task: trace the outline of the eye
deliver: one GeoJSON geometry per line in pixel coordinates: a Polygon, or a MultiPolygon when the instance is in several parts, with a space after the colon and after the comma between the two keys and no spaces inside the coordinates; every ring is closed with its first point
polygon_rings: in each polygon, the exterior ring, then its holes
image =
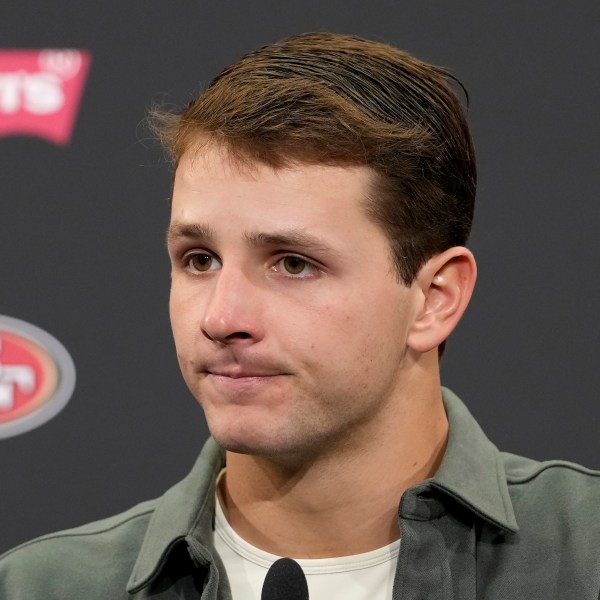
{"type": "Polygon", "coordinates": [[[310,262],[298,256],[290,255],[282,258],[274,265],[274,270],[288,276],[305,277],[313,275],[318,271],[317,267],[310,262]]]}
{"type": "Polygon", "coordinates": [[[185,259],[186,266],[195,272],[206,272],[218,269],[221,266],[219,261],[213,256],[207,253],[194,253],[186,255],[185,259]]]}

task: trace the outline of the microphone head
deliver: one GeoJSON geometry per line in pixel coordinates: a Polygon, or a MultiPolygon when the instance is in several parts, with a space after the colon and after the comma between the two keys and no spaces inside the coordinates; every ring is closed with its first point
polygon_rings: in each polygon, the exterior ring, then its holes
{"type": "Polygon", "coordinates": [[[292,559],[288,558],[282,558],[275,561],[269,569],[266,575],[261,594],[261,600],[309,600],[307,581],[302,569],[298,563],[292,559]]]}

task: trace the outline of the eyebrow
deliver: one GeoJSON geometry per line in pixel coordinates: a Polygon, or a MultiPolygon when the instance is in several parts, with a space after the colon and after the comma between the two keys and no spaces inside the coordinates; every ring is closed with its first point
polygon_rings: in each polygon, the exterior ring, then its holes
{"type": "Polygon", "coordinates": [[[168,226],[166,237],[167,244],[171,243],[181,238],[196,239],[200,239],[210,241],[214,240],[216,236],[214,230],[207,225],[195,223],[186,223],[175,221],[168,226]]]}
{"type": "MultiPolygon", "coordinates": [[[[244,239],[253,247],[278,247],[296,248],[300,250],[333,256],[339,254],[336,250],[322,243],[320,239],[297,228],[291,228],[273,232],[244,232],[244,239]]],[[[217,236],[213,228],[207,225],[199,223],[186,223],[174,221],[167,230],[167,244],[172,243],[181,238],[201,240],[213,243],[217,236]]]]}
{"type": "Polygon", "coordinates": [[[291,228],[279,232],[267,233],[246,233],[244,236],[250,245],[254,247],[275,246],[299,248],[307,251],[333,255],[337,253],[330,247],[323,244],[318,238],[299,229],[291,228]]]}

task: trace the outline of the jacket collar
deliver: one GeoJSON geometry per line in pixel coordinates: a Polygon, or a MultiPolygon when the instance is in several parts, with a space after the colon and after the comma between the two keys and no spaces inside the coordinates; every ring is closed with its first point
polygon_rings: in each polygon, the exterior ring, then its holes
{"type": "MultiPolygon", "coordinates": [[[[449,423],[449,437],[446,451],[438,472],[428,481],[413,487],[414,492],[428,483],[448,494],[484,519],[510,532],[517,532],[518,528],[508,491],[506,477],[500,452],[488,439],[461,400],[448,389],[442,387],[442,395],[449,423]]],[[[165,563],[170,551],[179,541],[191,536],[211,552],[214,548],[212,531],[213,527],[216,478],[225,465],[225,453],[213,439],[209,438],[189,475],[165,493],[159,502],[150,522],[139,554],[127,587],[128,592],[133,593],[145,587],[158,573],[165,563]]]]}
{"type": "Polygon", "coordinates": [[[442,395],[449,423],[449,436],[445,455],[437,472],[430,481],[431,485],[444,491],[484,519],[509,532],[516,533],[519,529],[508,490],[507,480],[501,453],[489,440],[461,400],[447,388],[442,388],[442,395]]]}
{"type": "Polygon", "coordinates": [[[215,487],[217,476],[225,465],[225,453],[211,437],[205,444],[192,470],[187,477],[168,490],[160,500],[151,519],[139,554],[128,583],[127,590],[131,594],[143,588],[154,578],[165,563],[171,549],[185,537],[192,536],[205,547],[212,551],[214,546],[212,533],[215,503],[215,487]]]}

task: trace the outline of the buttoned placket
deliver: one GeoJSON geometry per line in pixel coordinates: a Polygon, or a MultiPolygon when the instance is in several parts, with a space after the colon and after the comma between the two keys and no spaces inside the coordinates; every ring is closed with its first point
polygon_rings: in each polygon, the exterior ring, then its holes
{"type": "Polygon", "coordinates": [[[401,548],[396,569],[392,600],[470,600],[476,598],[476,517],[458,506],[454,514],[450,513],[444,504],[442,493],[428,484],[422,484],[405,492],[400,503],[399,520],[401,535],[401,548]]]}

